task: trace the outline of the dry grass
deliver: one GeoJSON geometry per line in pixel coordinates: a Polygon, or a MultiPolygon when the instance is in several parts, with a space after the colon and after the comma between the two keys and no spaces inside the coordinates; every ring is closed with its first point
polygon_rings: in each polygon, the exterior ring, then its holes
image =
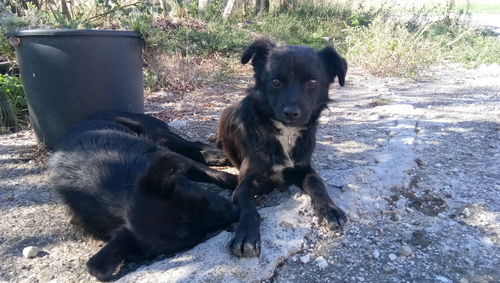
{"type": "Polygon", "coordinates": [[[224,83],[238,77],[248,75],[249,70],[233,58],[227,58],[216,53],[210,56],[184,56],[181,54],[170,54],[158,51],[146,52],[144,60],[146,65],[145,76],[145,84],[147,92],[162,89],[177,93],[182,93],[187,91],[191,91],[207,83],[224,83]]]}

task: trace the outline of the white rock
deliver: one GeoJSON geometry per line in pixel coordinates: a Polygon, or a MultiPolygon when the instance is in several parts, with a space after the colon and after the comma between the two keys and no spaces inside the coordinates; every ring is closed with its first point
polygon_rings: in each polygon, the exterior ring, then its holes
{"type": "Polygon", "coordinates": [[[437,275],[439,276],[435,276],[435,279],[440,282],[450,283],[454,282],[453,281],[443,276],[437,275]]]}
{"type": "Polygon", "coordinates": [[[37,256],[40,251],[40,248],[33,246],[28,246],[23,249],[22,253],[25,258],[33,258],[37,256]]]}
{"type": "Polygon", "coordinates": [[[309,263],[311,259],[311,255],[310,254],[306,254],[306,255],[300,257],[300,261],[305,264],[309,263]]]}
{"type": "Polygon", "coordinates": [[[407,257],[411,256],[413,253],[412,249],[408,246],[401,246],[400,248],[399,246],[398,253],[401,255],[407,257]]]}
{"type": "Polygon", "coordinates": [[[468,279],[464,278],[461,278],[459,281],[459,283],[469,283],[468,279]]]}
{"type": "Polygon", "coordinates": [[[317,266],[322,269],[327,267],[328,266],[328,262],[321,256],[320,256],[318,257],[314,260],[314,261],[317,266]]]}
{"type": "Polygon", "coordinates": [[[374,250],[373,253],[373,257],[374,259],[378,259],[380,256],[380,252],[378,250],[374,250]]]}
{"type": "Polygon", "coordinates": [[[392,261],[396,260],[397,258],[398,257],[394,254],[392,253],[388,255],[388,258],[392,261]]]}
{"type": "Polygon", "coordinates": [[[170,122],[169,121],[168,125],[173,128],[178,129],[179,129],[183,128],[187,126],[188,122],[187,120],[174,120],[170,122]]]}

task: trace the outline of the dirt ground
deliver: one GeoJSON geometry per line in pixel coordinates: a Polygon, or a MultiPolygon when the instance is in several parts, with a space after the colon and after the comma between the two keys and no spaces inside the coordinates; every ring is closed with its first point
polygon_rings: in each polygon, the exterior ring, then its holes
{"type": "MultiPolygon", "coordinates": [[[[297,234],[301,241],[299,247],[274,262],[278,267],[270,269],[270,273],[250,274],[235,279],[227,273],[218,277],[218,281],[320,282],[500,282],[500,158],[500,66],[492,65],[470,70],[447,64],[430,71],[427,77],[416,81],[373,77],[358,69],[351,70],[344,88],[334,86],[331,90],[332,101],[320,120],[317,149],[314,158],[315,166],[327,185],[330,195],[349,213],[350,222],[341,234],[328,233],[313,220],[303,234],[297,234]]],[[[38,148],[32,130],[0,136],[0,282],[95,282],[83,269],[86,260],[101,247],[102,243],[80,235],[71,229],[67,212],[54,192],[46,186],[46,153],[38,148]],[[33,258],[23,257],[23,248],[34,245],[42,250],[33,258]]],[[[206,141],[212,137],[220,110],[243,96],[252,78],[248,75],[232,80],[230,86],[213,84],[183,95],[160,92],[148,95],[146,106],[148,111],[169,122],[172,127],[190,139],[206,141]]],[[[285,196],[266,196],[261,204],[262,211],[276,207],[285,196]]],[[[132,276],[127,282],[170,282],[164,277],[132,276]]],[[[135,270],[140,264],[126,266],[123,273],[135,270]]],[[[191,280],[180,278],[172,281],[187,282],[191,280]]]]}

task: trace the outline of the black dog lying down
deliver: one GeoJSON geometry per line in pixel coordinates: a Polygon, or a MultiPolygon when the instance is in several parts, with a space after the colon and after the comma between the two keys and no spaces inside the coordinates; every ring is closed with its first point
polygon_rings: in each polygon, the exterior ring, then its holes
{"type": "Polygon", "coordinates": [[[240,209],[240,219],[233,238],[229,245],[231,252],[236,255],[246,257],[260,255],[260,217],[255,206],[254,195],[266,192],[276,187],[281,187],[293,184],[297,185],[310,195],[315,213],[322,219],[326,220],[330,228],[340,228],[347,219],[345,214],[330,198],[321,179],[311,165],[311,158],[315,145],[315,136],[320,113],[327,107],[329,86],[338,76],[339,84],[343,87],[348,63],[331,47],[327,47],[320,51],[300,46],[286,46],[278,47],[269,39],[257,39],[242,55],[241,62],[245,64],[251,60],[254,69],[255,86],[248,90],[247,96],[240,102],[226,109],[221,116],[218,131],[218,143],[232,163],[240,169],[239,183],[233,194],[233,199],[240,209]]]}
{"type": "MultiPolygon", "coordinates": [[[[229,200],[204,190],[188,179],[193,176],[197,179],[201,169],[193,169],[195,163],[184,157],[152,142],[123,125],[111,121],[101,120],[92,120],[80,124],[72,128],[62,139],[49,161],[49,170],[51,174],[51,184],[60,194],[72,213],[72,223],[87,233],[108,242],[100,251],[90,258],[87,264],[87,270],[99,280],[109,280],[121,262],[152,258],[158,255],[170,253],[194,246],[204,240],[207,232],[225,227],[238,219],[239,215],[236,208],[229,200]]],[[[143,128],[137,126],[136,130],[147,131],[143,128]]],[[[229,188],[234,184],[224,184],[229,188]]]]}

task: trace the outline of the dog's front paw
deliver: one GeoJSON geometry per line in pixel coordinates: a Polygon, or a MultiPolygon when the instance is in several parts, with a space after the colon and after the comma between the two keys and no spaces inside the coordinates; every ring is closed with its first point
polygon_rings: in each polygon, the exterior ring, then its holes
{"type": "Polygon", "coordinates": [[[331,203],[317,209],[317,213],[318,217],[326,222],[326,226],[331,230],[340,230],[345,225],[347,221],[347,217],[343,210],[339,208],[339,207],[332,203],[331,203]]]}
{"type": "Polygon", "coordinates": [[[229,249],[232,254],[239,257],[256,257],[260,255],[261,248],[260,233],[245,233],[237,230],[234,237],[229,243],[229,249]]]}
{"type": "Polygon", "coordinates": [[[95,255],[89,259],[86,264],[86,268],[89,273],[94,276],[100,281],[108,281],[111,279],[116,267],[114,264],[109,264],[106,259],[97,255],[95,255]]]}

